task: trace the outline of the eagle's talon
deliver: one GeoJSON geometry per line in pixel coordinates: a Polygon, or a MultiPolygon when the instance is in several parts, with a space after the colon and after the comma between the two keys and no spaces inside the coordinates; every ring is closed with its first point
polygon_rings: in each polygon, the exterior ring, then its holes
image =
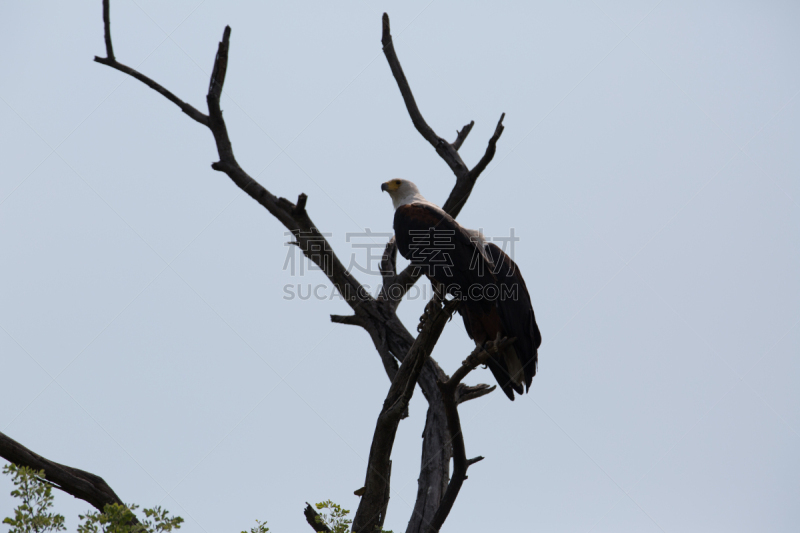
{"type": "Polygon", "coordinates": [[[425,307],[423,313],[420,317],[418,326],[416,331],[421,332],[427,319],[434,313],[434,307],[436,304],[433,300],[428,302],[425,307]]]}

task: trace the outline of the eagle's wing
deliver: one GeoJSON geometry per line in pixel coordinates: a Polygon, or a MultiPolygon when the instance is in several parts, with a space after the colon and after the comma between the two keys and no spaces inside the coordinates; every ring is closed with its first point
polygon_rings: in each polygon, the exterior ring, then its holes
{"type": "Polygon", "coordinates": [[[538,349],[541,344],[541,335],[536,320],[529,293],[519,268],[509,256],[493,243],[487,243],[487,250],[495,266],[495,273],[498,282],[501,286],[500,297],[498,301],[498,308],[507,337],[516,337],[514,347],[524,372],[526,388],[529,389],[532,379],[536,375],[538,360],[538,349]]]}
{"type": "Polygon", "coordinates": [[[413,203],[399,207],[395,212],[394,227],[398,250],[402,256],[421,269],[428,277],[446,285],[449,293],[458,296],[457,291],[463,296],[472,284],[484,284],[493,279],[492,270],[481,253],[479,245],[471,234],[447,214],[434,206],[421,203],[413,203]]]}

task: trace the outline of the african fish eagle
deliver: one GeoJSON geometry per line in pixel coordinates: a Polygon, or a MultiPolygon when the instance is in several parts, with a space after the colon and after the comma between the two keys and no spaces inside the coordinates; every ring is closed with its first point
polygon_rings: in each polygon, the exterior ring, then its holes
{"type": "Polygon", "coordinates": [[[541,337],[525,282],[517,266],[509,256],[493,243],[485,241],[480,232],[464,228],[442,209],[424,198],[414,183],[401,179],[394,179],[381,184],[381,190],[389,193],[395,209],[394,228],[398,251],[431,280],[442,287],[447,294],[463,301],[457,310],[462,316],[468,335],[480,346],[499,337],[516,337],[515,341],[498,356],[490,357],[487,364],[505,394],[513,401],[514,393],[523,394],[523,382],[527,391],[537,370],[538,349],[541,343],[541,337]]]}

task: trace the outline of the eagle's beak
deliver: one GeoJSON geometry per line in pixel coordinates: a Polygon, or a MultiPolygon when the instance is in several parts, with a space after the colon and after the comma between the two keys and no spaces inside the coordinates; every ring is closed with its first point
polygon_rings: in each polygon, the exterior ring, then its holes
{"type": "Polygon", "coordinates": [[[386,183],[382,183],[381,186],[381,191],[383,192],[387,192],[388,190],[388,184],[386,183]]]}

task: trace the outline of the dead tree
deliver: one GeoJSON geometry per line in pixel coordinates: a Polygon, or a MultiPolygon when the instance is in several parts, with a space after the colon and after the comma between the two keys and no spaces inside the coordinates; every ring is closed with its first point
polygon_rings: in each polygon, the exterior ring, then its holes
{"type": "MultiPolygon", "coordinates": [[[[142,73],[117,61],[112,44],[109,0],[102,0],[106,56],[93,59],[137,79],[175,104],[190,118],[209,129],[216,143],[219,160],[211,165],[213,169],[224,173],[241,189],[262,206],[294,235],[294,244],[325,274],[353,311],[349,316],[331,315],[332,322],[360,326],[370,335],[391,385],[377,422],[369,458],[363,496],[353,522],[353,531],[371,532],[383,526],[390,493],[391,452],[399,422],[407,415],[407,407],[417,383],[429,405],[424,429],[417,497],[406,531],[410,533],[437,532],[445,520],[465,479],[468,467],[483,458],[467,459],[457,409],[458,404],[490,393],[496,387],[483,384],[468,386],[461,382],[469,372],[514,339],[499,339],[475,350],[450,378],[430,355],[457,302],[442,302],[434,297],[416,339],[397,318],[396,310],[406,292],[418,281],[419,276],[410,267],[398,273],[396,267],[397,250],[393,239],[387,243],[381,264],[383,287],[375,298],[348,272],[306,210],[307,195],[300,193],[295,203],[273,194],[249,175],[237,162],[220,105],[227,70],[231,28],[226,26],[217,52],[206,98],[208,113],[203,113],[142,73]],[[449,464],[452,457],[455,471],[450,479],[449,464]]],[[[452,143],[437,135],[424,119],[418,107],[394,49],[388,15],[383,14],[381,39],[383,50],[415,128],[429,142],[455,175],[456,181],[442,209],[455,218],[467,200],[477,180],[495,155],[496,144],[503,131],[502,114],[481,160],[471,169],[464,163],[458,151],[472,129],[474,122],[464,125],[452,143]]],[[[0,433],[0,456],[19,464],[45,470],[46,478],[63,490],[85,500],[101,510],[106,503],[119,503],[119,499],[101,478],[42,458],[0,433]]],[[[312,527],[322,532],[313,522],[315,512],[308,506],[305,514],[312,527]]]]}

